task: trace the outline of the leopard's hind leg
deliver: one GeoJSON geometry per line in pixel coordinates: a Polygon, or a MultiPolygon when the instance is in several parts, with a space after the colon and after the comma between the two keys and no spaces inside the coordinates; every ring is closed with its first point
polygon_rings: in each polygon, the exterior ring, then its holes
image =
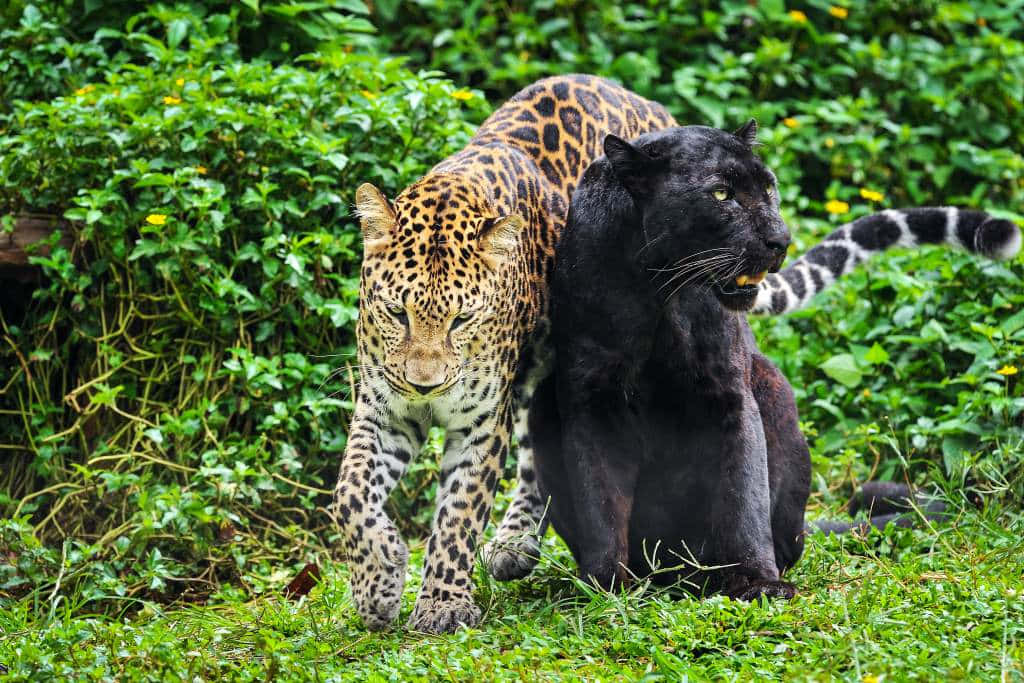
{"type": "Polygon", "coordinates": [[[529,430],[529,414],[534,392],[538,384],[550,373],[552,364],[546,341],[533,344],[534,351],[525,362],[530,364],[522,375],[516,391],[516,403],[514,430],[518,444],[517,455],[517,480],[512,500],[492,540],[486,543],[482,551],[483,560],[491,575],[502,581],[521,579],[530,573],[539,559],[540,543],[548,523],[545,517],[545,503],[539,490],[533,455],[533,445],[529,430]]]}

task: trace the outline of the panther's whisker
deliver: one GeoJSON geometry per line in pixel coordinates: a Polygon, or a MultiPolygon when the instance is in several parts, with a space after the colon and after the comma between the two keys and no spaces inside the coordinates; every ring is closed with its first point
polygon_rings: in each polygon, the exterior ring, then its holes
{"type": "Polygon", "coordinates": [[[697,259],[689,258],[678,262],[669,268],[661,269],[648,269],[654,272],[675,272],[695,266],[708,261],[712,261],[718,259],[728,258],[733,255],[729,253],[716,254],[697,259]]]}
{"type": "Polygon", "coordinates": [[[702,273],[689,278],[678,285],[666,299],[666,301],[670,299],[682,288],[702,275],[711,275],[705,278],[705,285],[701,287],[699,291],[709,291],[715,280],[723,279],[721,275],[729,267],[729,272],[738,272],[742,270],[743,263],[740,257],[736,257],[735,263],[728,263],[718,264],[702,273]]]}
{"type": "Polygon", "coordinates": [[[727,252],[731,250],[731,248],[721,247],[713,248],[690,254],[678,260],[672,265],[666,268],[649,268],[648,270],[652,272],[671,272],[683,266],[690,260],[707,253],[723,251],[727,252]]]}
{"type": "Polygon", "coordinates": [[[731,255],[727,258],[716,261],[707,260],[700,263],[700,267],[678,273],[665,282],[658,290],[659,292],[675,282],[679,279],[685,277],[685,279],[680,287],[719,268],[729,265],[735,257],[731,255]]]}
{"type": "Polygon", "coordinates": [[[695,272],[699,273],[706,270],[711,267],[730,262],[735,257],[731,255],[724,255],[717,257],[712,257],[689,265],[689,267],[674,274],[663,284],[659,287],[658,291],[662,290],[673,283],[680,278],[685,277],[695,272]]]}

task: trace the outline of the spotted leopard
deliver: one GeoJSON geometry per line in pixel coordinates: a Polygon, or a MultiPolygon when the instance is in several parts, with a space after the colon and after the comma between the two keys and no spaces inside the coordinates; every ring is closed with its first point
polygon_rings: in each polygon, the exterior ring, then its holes
{"type": "Polygon", "coordinates": [[[483,553],[491,572],[500,578],[523,576],[534,565],[543,505],[536,489],[526,418],[533,387],[549,370],[550,356],[546,342],[548,287],[555,243],[564,223],[570,198],[585,168],[601,154],[606,133],[628,138],[676,124],[664,108],[596,76],[572,75],[541,80],[515,95],[483,123],[467,146],[390,200],[368,183],[357,188],[356,205],[364,241],[357,334],[360,378],[349,435],[331,508],[341,529],[355,607],[368,629],[385,629],[398,615],[409,553],[383,504],[435,423],[448,429],[432,529],[426,548],[422,586],[408,624],[413,630],[436,633],[478,623],[481,614],[471,595],[475,548],[488,516],[513,433],[518,441],[518,490],[493,542],[483,553]]]}

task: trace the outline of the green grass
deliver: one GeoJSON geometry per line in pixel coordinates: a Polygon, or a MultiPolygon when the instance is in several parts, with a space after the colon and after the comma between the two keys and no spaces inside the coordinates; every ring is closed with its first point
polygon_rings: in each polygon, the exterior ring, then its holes
{"type": "MultiPolygon", "coordinates": [[[[803,559],[789,576],[802,590],[792,602],[739,603],[719,596],[702,601],[640,586],[625,594],[596,592],[572,577],[572,560],[561,541],[549,533],[540,567],[528,580],[506,584],[495,583],[479,569],[477,597],[486,612],[481,626],[439,638],[398,630],[371,634],[361,627],[348,599],[344,565],[327,563],[323,583],[296,603],[271,594],[246,601],[226,594],[211,606],[166,608],[148,604],[130,618],[92,617],[72,602],[41,595],[35,600],[0,605],[0,657],[12,680],[478,680],[676,680],[782,678],[789,680],[1024,680],[1024,585],[1021,581],[1024,516],[995,509],[965,511],[954,521],[911,530],[891,529],[862,538],[812,536],[803,559]]],[[[415,546],[402,619],[410,612],[423,552],[415,546]]]]}

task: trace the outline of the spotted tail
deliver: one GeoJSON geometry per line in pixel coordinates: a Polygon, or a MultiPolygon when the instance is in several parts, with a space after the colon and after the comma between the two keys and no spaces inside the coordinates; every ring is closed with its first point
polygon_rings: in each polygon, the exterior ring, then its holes
{"type": "Polygon", "coordinates": [[[952,207],[933,207],[884,211],[861,218],[840,227],[801,257],[777,274],[768,275],[760,285],[756,301],[750,312],[757,315],[775,315],[797,310],[807,305],[813,296],[875,254],[892,247],[911,247],[923,244],[946,244],[995,259],[1011,259],[1021,248],[1021,232],[1015,224],[1007,220],[997,219],[982,211],[960,209],[952,207]]]}

